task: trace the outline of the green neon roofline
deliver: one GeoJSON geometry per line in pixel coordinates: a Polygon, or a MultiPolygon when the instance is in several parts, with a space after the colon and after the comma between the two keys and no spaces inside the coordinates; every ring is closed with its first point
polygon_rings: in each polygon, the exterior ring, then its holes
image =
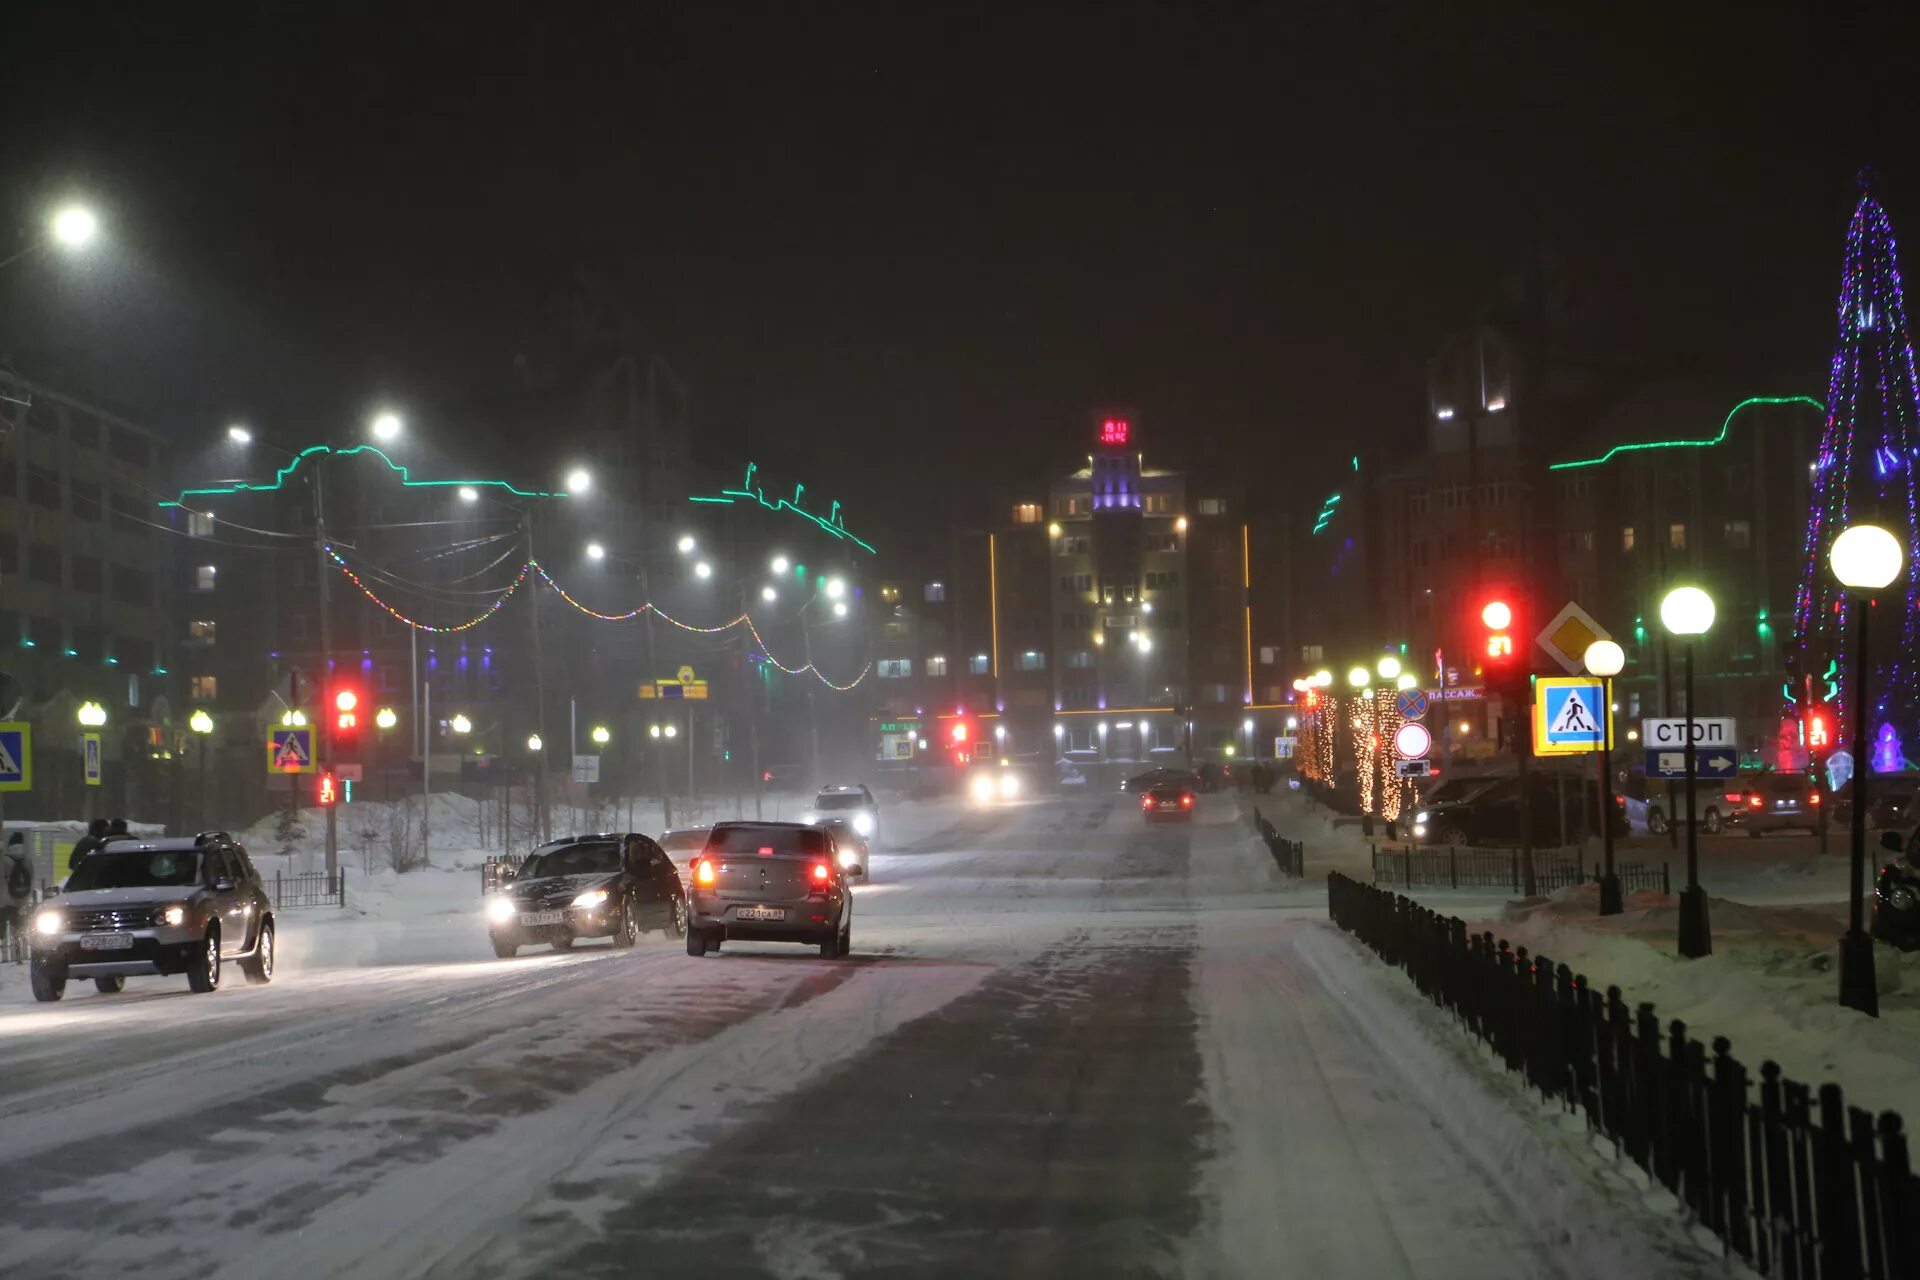
{"type": "Polygon", "coordinates": [[[469,487],[502,489],[514,496],[528,498],[557,498],[569,496],[563,493],[521,489],[505,480],[481,479],[415,480],[407,467],[397,463],[375,445],[362,444],[339,449],[326,445],[310,446],[296,454],[288,464],[278,470],[270,483],[237,482],[233,485],[183,489],[173,501],[162,501],[158,505],[163,508],[182,507],[187,498],[230,495],[235,493],[278,491],[305,460],[312,456],[330,454],[343,457],[363,453],[372,453],[400,476],[403,487],[469,487]]]}
{"type": "Polygon", "coordinates": [[[1650,450],[1674,448],[1706,448],[1716,446],[1725,441],[1736,416],[1749,407],[1759,405],[1803,404],[1817,409],[1824,414],[1827,410],[1823,401],[1806,396],[1763,397],[1746,398],[1730,410],[1717,435],[1711,439],[1682,439],[1633,443],[1617,445],[1598,457],[1550,464],[1548,469],[1552,471],[1582,468],[1604,464],[1619,454],[1650,450]]]}
{"type": "Polygon", "coordinates": [[[783,498],[770,502],[764,497],[764,490],[753,484],[758,465],[750,461],[747,465],[742,487],[738,489],[723,489],[719,495],[690,495],[689,502],[709,504],[732,504],[741,500],[753,501],[770,512],[791,511],[836,538],[849,541],[872,554],[877,554],[875,548],[846,529],[839,511],[841,503],[834,501],[829,516],[818,516],[798,505],[804,491],[804,484],[796,484],[793,499],[783,498]]]}

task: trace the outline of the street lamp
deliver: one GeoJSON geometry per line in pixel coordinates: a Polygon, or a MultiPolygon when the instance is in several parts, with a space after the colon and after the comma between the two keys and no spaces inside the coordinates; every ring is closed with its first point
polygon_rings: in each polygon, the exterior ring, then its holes
{"type": "Polygon", "coordinates": [[[1376,671],[1381,680],[1389,682],[1396,680],[1401,674],[1402,666],[1396,657],[1388,655],[1380,658],[1376,664],[1376,671]]]}
{"type": "Polygon", "coordinates": [[[233,424],[228,426],[226,434],[231,442],[242,445],[250,444],[254,438],[249,428],[241,424],[233,424]]]}
{"type": "Polygon", "coordinates": [[[565,491],[569,496],[577,496],[585,493],[591,488],[592,480],[591,473],[584,468],[577,467],[570,470],[564,479],[565,491]]]}
{"type": "Polygon", "coordinates": [[[1681,956],[1693,959],[1711,954],[1711,941],[1706,897],[1698,881],[1698,857],[1696,819],[1697,753],[1694,722],[1696,713],[1693,677],[1695,638],[1707,632],[1715,619],[1715,606],[1710,596],[1698,587],[1684,586],[1670,590],[1660,603],[1661,622],[1670,634],[1683,638],[1684,692],[1686,707],[1685,775],[1687,834],[1687,883],[1680,900],[1678,947],[1681,956]]]}
{"type": "Polygon", "coordinates": [[[1351,687],[1357,690],[1365,688],[1370,682],[1372,676],[1364,666],[1353,666],[1348,673],[1348,682],[1351,687]]]}
{"type": "Polygon", "coordinates": [[[777,575],[784,575],[789,572],[791,565],[789,558],[783,554],[773,556],[769,565],[771,572],[777,575]]]}
{"type": "Polygon", "coordinates": [[[677,737],[677,724],[670,722],[664,726],[664,736],[669,739],[677,737]]]}
{"type": "Polygon", "coordinates": [[[585,553],[588,559],[595,562],[603,561],[607,554],[604,545],[597,541],[591,541],[586,544],[585,553]]]}
{"type": "Polygon", "coordinates": [[[676,547],[681,554],[692,554],[697,544],[695,538],[690,534],[684,534],[677,540],[676,547]]]}
{"type": "Polygon", "coordinates": [[[98,728],[106,723],[108,716],[106,710],[100,703],[93,701],[86,701],[77,709],[76,716],[79,724],[88,728],[98,728]]]}
{"type": "Polygon", "coordinates": [[[371,420],[369,429],[373,438],[379,443],[390,443],[398,438],[403,428],[403,422],[399,415],[390,411],[382,411],[371,420]]]}
{"type": "Polygon", "coordinates": [[[611,736],[610,730],[605,725],[595,725],[590,732],[590,738],[596,746],[605,746],[610,742],[611,736]]]}
{"type": "Polygon", "coordinates": [[[377,712],[375,718],[376,725],[379,730],[386,731],[393,729],[397,724],[397,713],[392,707],[382,707],[377,712]]]}
{"type": "Polygon", "coordinates": [[[544,745],[541,736],[537,733],[533,733],[528,736],[526,743],[527,749],[531,752],[537,753],[542,751],[544,745]]]}
{"type": "Polygon", "coordinates": [[[1877,1017],[1877,989],[1872,940],[1863,927],[1867,793],[1871,762],[1868,743],[1869,693],[1868,628],[1875,595],[1899,577],[1904,559],[1898,538],[1882,527],[1863,523],[1843,530],[1832,544],[1829,561],[1834,576],[1853,595],[1850,604],[1858,616],[1855,632],[1855,672],[1849,910],[1849,927],[1841,942],[1840,1004],[1877,1017]]]}
{"type": "Polygon", "coordinates": [[[189,716],[188,726],[199,738],[199,795],[202,827],[207,826],[209,817],[208,792],[208,761],[209,737],[215,729],[214,718],[203,708],[198,708],[189,716]]]}
{"type": "Polygon", "coordinates": [[[91,210],[83,206],[70,204],[57,209],[50,220],[49,228],[55,241],[66,249],[82,249],[93,240],[98,231],[98,219],[91,210]]]}
{"type": "Polygon", "coordinates": [[[694,573],[697,578],[703,581],[709,580],[714,572],[710,562],[702,560],[694,564],[694,573]]]}
{"type": "Polygon", "coordinates": [[[844,597],[846,590],[846,584],[844,579],[836,576],[827,580],[825,587],[825,593],[830,600],[839,600],[844,597]]]}
{"type": "Polygon", "coordinates": [[[834,616],[838,618],[844,618],[848,615],[849,609],[845,601],[835,601],[833,608],[834,616]]]}
{"type": "Polygon", "coordinates": [[[457,496],[462,503],[469,504],[474,504],[478,502],[479,496],[477,489],[471,486],[462,485],[457,490],[457,496]]]}
{"type": "Polygon", "coordinates": [[[472,731],[472,723],[469,717],[463,713],[456,713],[448,722],[449,729],[455,734],[466,735],[472,731]]]}
{"type": "Polygon", "coordinates": [[[771,603],[777,601],[778,593],[776,589],[770,585],[764,585],[761,590],[761,597],[764,602],[771,603]]]}
{"type": "Polygon", "coordinates": [[[1610,753],[1612,733],[1612,703],[1611,680],[1623,669],[1625,657],[1622,647],[1611,640],[1597,640],[1587,647],[1583,662],[1590,674],[1600,677],[1603,682],[1604,721],[1599,756],[1599,769],[1601,782],[1600,817],[1603,840],[1604,869],[1600,887],[1599,914],[1603,916],[1622,913],[1623,907],[1620,883],[1616,874],[1614,857],[1613,792],[1610,753]]]}

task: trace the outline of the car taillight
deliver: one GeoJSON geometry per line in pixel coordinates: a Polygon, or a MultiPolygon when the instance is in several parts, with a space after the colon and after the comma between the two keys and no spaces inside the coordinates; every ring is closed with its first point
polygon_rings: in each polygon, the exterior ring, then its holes
{"type": "Polygon", "coordinates": [[[713,885],[716,881],[716,874],[713,862],[707,859],[699,859],[695,865],[695,882],[702,885],[713,885]]]}
{"type": "Polygon", "coordinates": [[[1626,806],[1626,797],[1623,795],[1615,795],[1614,800],[1617,808],[1624,810],[1626,806]]]}
{"type": "Polygon", "coordinates": [[[1736,792],[1724,793],[1724,798],[1727,802],[1737,804],[1741,802],[1746,797],[1746,793],[1736,792]]]}
{"type": "Polygon", "coordinates": [[[1755,794],[1748,797],[1748,803],[1750,807],[1757,809],[1764,807],[1764,799],[1760,794],[1755,794]]]}
{"type": "Polygon", "coordinates": [[[831,872],[828,864],[824,862],[817,862],[812,864],[812,880],[815,885],[823,885],[830,880],[831,872]]]}
{"type": "Polygon", "coordinates": [[[1822,802],[1820,793],[1816,791],[1809,794],[1809,803],[1812,805],[1818,805],[1822,802]]]}
{"type": "Polygon", "coordinates": [[[1141,804],[1143,809],[1152,809],[1154,802],[1152,796],[1143,794],[1141,804]]]}
{"type": "Polygon", "coordinates": [[[1194,802],[1194,797],[1189,793],[1183,793],[1180,798],[1180,803],[1183,808],[1191,808],[1194,802]]]}

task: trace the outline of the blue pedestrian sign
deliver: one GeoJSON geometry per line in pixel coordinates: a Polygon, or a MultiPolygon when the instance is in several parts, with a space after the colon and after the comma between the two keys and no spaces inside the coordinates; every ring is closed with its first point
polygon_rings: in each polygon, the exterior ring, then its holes
{"type": "Polygon", "coordinates": [[[1419,721],[1427,714],[1429,707],[1429,699],[1426,690],[1416,688],[1399,691],[1396,701],[1396,709],[1402,719],[1410,721],[1419,721]]]}
{"type": "Polygon", "coordinates": [[[307,727],[270,729],[267,751],[267,766],[270,773],[280,774],[311,773],[315,768],[311,728],[307,727]]]}
{"type": "Polygon", "coordinates": [[[24,722],[0,723],[0,792],[31,790],[31,725],[24,722]]]}
{"type": "Polygon", "coordinates": [[[101,786],[103,777],[102,736],[99,731],[86,731],[81,734],[82,746],[84,783],[88,786],[101,786]]]}
{"type": "Polygon", "coordinates": [[[1583,677],[1542,677],[1537,680],[1534,722],[1534,750],[1537,755],[1573,754],[1599,750],[1608,744],[1608,723],[1610,718],[1602,682],[1598,679],[1583,677]]]}

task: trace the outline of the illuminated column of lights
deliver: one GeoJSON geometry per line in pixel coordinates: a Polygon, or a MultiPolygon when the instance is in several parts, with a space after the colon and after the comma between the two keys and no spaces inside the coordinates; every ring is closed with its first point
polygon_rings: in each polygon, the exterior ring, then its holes
{"type": "Polygon", "coordinates": [[[1920,711],[1920,558],[1920,492],[1914,472],[1920,461],[1920,395],[1892,224],[1873,191],[1871,172],[1861,172],[1862,194],[1849,224],[1837,310],[1838,335],[1830,369],[1826,422],[1812,466],[1810,505],[1794,612],[1794,678],[1788,682],[1784,711],[1802,721],[1819,707],[1798,705],[1794,695],[1813,686],[1833,742],[1851,739],[1857,701],[1838,687],[1852,682],[1856,665],[1849,655],[1852,609],[1859,607],[1826,571],[1826,556],[1840,531],[1873,516],[1894,524],[1904,515],[1906,549],[1899,642],[1888,646],[1891,657],[1868,677],[1874,699],[1866,711],[1876,723],[1891,726],[1897,739],[1910,740],[1920,711]],[[1824,682],[1831,686],[1823,698],[1817,686],[1824,682]],[[1820,676],[1835,671],[1835,682],[1820,676]]]}
{"type": "Polygon", "coordinates": [[[1356,692],[1348,701],[1348,724],[1351,732],[1361,813],[1374,813],[1374,795],[1378,764],[1375,755],[1377,746],[1373,700],[1356,692]]]}
{"type": "Polygon", "coordinates": [[[1391,681],[1383,680],[1380,686],[1375,688],[1372,712],[1376,727],[1376,750],[1386,754],[1385,765],[1381,772],[1386,785],[1382,800],[1380,815],[1386,821],[1395,821],[1400,813],[1402,788],[1394,771],[1393,762],[1397,757],[1394,747],[1395,737],[1404,721],[1397,708],[1397,692],[1391,681]]]}

